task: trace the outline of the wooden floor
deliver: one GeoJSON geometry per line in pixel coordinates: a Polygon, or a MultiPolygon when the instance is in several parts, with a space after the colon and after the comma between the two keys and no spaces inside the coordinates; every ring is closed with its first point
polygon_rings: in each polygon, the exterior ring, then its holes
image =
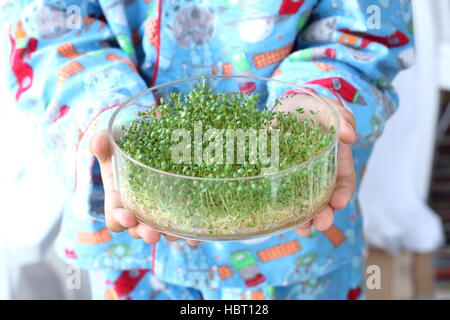
{"type": "Polygon", "coordinates": [[[370,249],[366,261],[366,267],[373,265],[379,266],[381,275],[381,289],[367,289],[365,297],[369,300],[391,300],[438,299],[450,299],[450,246],[439,250],[431,254],[423,254],[403,253],[393,256],[379,249],[370,249]]]}

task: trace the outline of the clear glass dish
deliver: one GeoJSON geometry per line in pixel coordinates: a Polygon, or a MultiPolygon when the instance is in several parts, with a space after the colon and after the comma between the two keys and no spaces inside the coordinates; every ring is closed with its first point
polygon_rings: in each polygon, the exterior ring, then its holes
{"type": "Polygon", "coordinates": [[[139,119],[139,113],[154,106],[143,106],[139,101],[146,96],[154,97],[157,101],[173,92],[189,92],[200,81],[207,81],[209,87],[218,92],[237,92],[247,83],[252,83],[266,93],[269,86],[271,94],[261,96],[261,105],[266,104],[272,106],[280,101],[288,106],[296,106],[300,104],[306,111],[301,117],[316,118],[326,130],[333,126],[339,133],[339,119],[336,112],[327,102],[308,90],[285,82],[267,78],[244,76],[210,76],[177,80],[152,87],[142,92],[121,104],[110,119],[108,131],[115,150],[113,158],[114,176],[117,190],[124,206],[135,214],[138,220],[164,233],[189,239],[208,240],[242,240],[271,235],[286,231],[311,220],[328,202],[335,185],[337,162],[338,139],[336,133],[331,144],[319,154],[309,160],[291,168],[258,176],[239,178],[206,178],[185,176],[164,171],[147,166],[126,154],[116,142],[122,137],[124,128],[131,123],[139,119]]]}

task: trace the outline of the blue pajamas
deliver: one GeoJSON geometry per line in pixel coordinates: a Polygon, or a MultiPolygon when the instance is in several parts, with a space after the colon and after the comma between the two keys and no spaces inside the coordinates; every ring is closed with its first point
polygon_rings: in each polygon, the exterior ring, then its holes
{"type": "Polygon", "coordinates": [[[101,300],[105,299],[160,300],[267,300],[275,299],[280,300],[310,300],[349,299],[354,300],[363,298],[364,283],[363,260],[360,258],[356,258],[349,264],[341,267],[321,277],[313,278],[283,286],[275,286],[264,284],[245,289],[239,288],[225,288],[213,290],[207,288],[199,289],[185,287],[162,281],[153,276],[151,270],[145,269],[137,269],[129,271],[118,270],[96,271],[90,271],[92,299],[101,300]]]}
{"type": "MultiPolygon", "coordinates": [[[[104,192],[98,164],[88,150],[88,142],[95,132],[106,128],[107,122],[119,103],[150,86],[181,78],[203,75],[250,75],[276,78],[307,88],[322,96],[337,99],[353,113],[356,119],[357,142],[352,146],[358,189],[374,142],[397,107],[397,97],[391,85],[394,76],[413,62],[413,34],[410,1],[404,0],[218,0],[84,0],[37,0],[33,1],[10,1],[1,9],[10,29],[3,42],[9,44],[10,71],[7,77],[19,107],[37,116],[42,125],[48,154],[68,191],[61,231],[56,244],[57,253],[68,263],[90,270],[99,270],[111,284],[121,274],[129,275],[130,270],[152,270],[153,277],[168,288],[157,294],[162,297],[179,297],[183,294],[195,298],[225,298],[231,295],[249,295],[260,288],[267,298],[274,292],[276,298],[341,298],[357,296],[362,289],[362,272],[360,267],[364,245],[361,218],[355,195],[346,209],[336,212],[334,226],[325,232],[314,232],[309,238],[301,238],[293,231],[262,239],[236,242],[204,242],[194,249],[182,241],[168,243],[164,239],[153,247],[124,233],[110,233],[104,222],[104,192]]],[[[237,91],[259,93],[269,98],[285,92],[283,87],[266,87],[258,81],[237,81],[232,88],[237,91]]],[[[150,272],[141,273],[142,280],[125,296],[133,298],[153,297],[156,293],[149,284],[150,272]]],[[[95,297],[102,297],[109,286],[102,284],[95,291],[95,297]]],[[[152,106],[153,96],[142,96],[139,103],[152,106]]],[[[107,297],[123,297],[112,287],[107,297]]]]}

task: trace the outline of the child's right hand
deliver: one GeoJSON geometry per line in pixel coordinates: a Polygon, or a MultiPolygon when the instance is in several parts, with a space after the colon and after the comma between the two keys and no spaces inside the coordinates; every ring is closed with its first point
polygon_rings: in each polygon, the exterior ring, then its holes
{"type": "MultiPolygon", "coordinates": [[[[108,229],[114,232],[122,232],[128,229],[128,233],[134,238],[142,238],[146,243],[153,244],[157,243],[160,239],[161,233],[158,231],[138,221],[134,215],[128,210],[123,207],[114,183],[112,163],[113,147],[110,142],[108,135],[106,131],[102,131],[95,135],[90,142],[90,151],[98,159],[100,166],[105,195],[105,201],[104,205],[105,211],[105,219],[108,229]]],[[[168,241],[175,241],[180,239],[169,235],[164,235],[168,241]]],[[[187,240],[190,245],[197,245],[199,241],[187,240]]]]}

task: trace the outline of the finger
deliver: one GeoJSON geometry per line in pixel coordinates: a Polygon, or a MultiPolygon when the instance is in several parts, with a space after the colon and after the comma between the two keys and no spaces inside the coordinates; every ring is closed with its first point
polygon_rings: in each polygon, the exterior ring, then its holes
{"type": "Polygon", "coordinates": [[[297,228],[304,229],[309,229],[312,225],[312,220],[309,221],[299,226],[297,226],[297,228]]]}
{"type": "Polygon", "coordinates": [[[297,234],[298,235],[301,237],[308,237],[310,236],[312,231],[311,228],[304,229],[300,228],[296,227],[298,228],[295,228],[294,230],[297,234]]]}
{"type": "Polygon", "coordinates": [[[352,126],[350,127],[356,128],[356,120],[353,115],[351,111],[341,102],[339,102],[339,105],[337,109],[340,116],[345,120],[352,126]]]}
{"type": "Polygon", "coordinates": [[[116,232],[123,232],[125,229],[135,227],[138,223],[134,215],[128,210],[121,207],[111,207],[111,204],[115,202],[107,199],[105,194],[105,219],[106,225],[111,231],[116,232]]]}
{"type": "Polygon", "coordinates": [[[313,220],[313,224],[315,228],[319,231],[323,231],[326,230],[332,226],[334,218],[334,211],[330,206],[326,206],[313,220]]]}
{"type": "Polygon", "coordinates": [[[341,126],[340,130],[339,137],[340,142],[347,144],[353,144],[356,140],[357,137],[355,129],[351,123],[345,119],[341,117],[341,126]]]}
{"type": "Polygon", "coordinates": [[[95,135],[90,142],[90,146],[89,147],[91,152],[99,161],[105,196],[105,219],[108,229],[114,232],[121,232],[128,228],[136,226],[138,222],[134,215],[128,210],[124,209],[114,185],[114,181],[111,158],[113,153],[113,149],[106,131],[101,131],[95,135]]]}
{"type": "Polygon", "coordinates": [[[137,228],[129,228],[128,230],[128,234],[132,237],[136,239],[141,239],[141,238],[137,231],[137,228]]]}
{"type": "Polygon", "coordinates": [[[350,146],[341,143],[339,147],[338,162],[337,175],[336,186],[334,191],[330,199],[330,206],[337,210],[341,210],[345,208],[351,200],[356,184],[356,176],[353,163],[353,159],[351,150],[350,146]]]}
{"type": "Polygon", "coordinates": [[[113,147],[110,142],[108,134],[106,131],[102,131],[95,134],[92,138],[89,145],[89,149],[92,154],[96,156],[101,165],[107,164],[111,163],[111,158],[113,154],[113,147]]]}
{"type": "Polygon", "coordinates": [[[161,233],[152,228],[144,224],[140,223],[135,227],[137,233],[145,242],[149,244],[153,244],[157,243],[160,239],[161,233]]]}
{"type": "MultiPolygon", "coordinates": [[[[340,105],[335,108],[340,118],[341,125],[340,136],[340,141],[347,144],[353,144],[356,140],[356,121],[352,113],[349,112],[343,105],[339,103],[340,105]]],[[[335,104],[338,104],[336,101],[335,104]]]]}
{"type": "Polygon", "coordinates": [[[116,222],[117,222],[122,226],[126,228],[132,228],[137,226],[138,222],[138,221],[135,216],[132,212],[126,209],[122,208],[116,208],[114,214],[113,212],[113,216],[116,222]]]}
{"type": "Polygon", "coordinates": [[[340,118],[341,128],[339,135],[340,137],[340,141],[347,144],[353,144],[356,140],[356,121],[353,115],[348,107],[346,107],[344,103],[340,100],[333,99],[329,98],[323,98],[332,105],[340,118]]]}
{"type": "MultiPolygon", "coordinates": [[[[326,97],[320,97],[325,101],[336,111],[340,120],[341,126],[339,134],[340,141],[344,143],[351,144],[356,141],[356,132],[355,134],[356,122],[354,116],[344,104],[339,100],[326,97]]],[[[309,110],[313,110],[317,111],[317,99],[307,95],[299,93],[301,94],[296,95],[297,103],[288,103],[287,105],[277,104],[274,107],[272,111],[294,112],[300,103],[305,111],[309,110]]],[[[323,118],[319,116],[317,119],[324,125],[328,125],[329,121],[327,117],[323,118]]],[[[310,113],[306,111],[303,115],[299,115],[300,118],[308,118],[310,113]]],[[[271,124],[275,127],[277,123],[275,119],[271,124]]]]}
{"type": "Polygon", "coordinates": [[[334,108],[341,117],[352,125],[352,127],[356,128],[356,121],[350,108],[346,106],[344,102],[340,99],[333,99],[325,97],[321,97],[329,103],[333,105],[334,108]]]}
{"type": "Polygon", "coordinates": [[[163,234],[164,236],[167,240],[167,241],[172,242],[179,240],[179,238],[171,235],[165,234],[163,234]]]}
{"type": "Polygon", "coordinates": [[[356,140],[356,121],[353,115],[350,110],[346,107],[342,101],[325,97],[321,97],[329,103],[338,114],[341,125],[339,135],[340,141],[347,144],[353,144],[356,140]]]}
{"type": "Polygon", "coordinates": [[[188,239],[190,240],[186,240],[189,245],[192,246],[198,246],[200,243],[200,241],[194,240],[188,239]]]}
{"type": "Polygon", "coordinates": [[[307,237],[311,234],[312,230],[311,231],[312,221],[309,221],[301,225],[296,227],[294,230],[299,236],[303,237],[307,237]]]}
{"type": "Polygon", "coordinates": [[[105,220],[107,226],[111,231],[116,232],[121,232],[128,228],[136,227],[138,225],[138,221],[134,215],[128,210],[123,207],[116,191],[115,190],[107,192],[105,189],[104,200],[105,220]]]}
{"type": "Polygon", "coordinates": [[[99,162],[101,171],[103,185],[106,192],[115,191],[114,184],[112,165],[113,146],[111,144],[108,135],[106,131],[101,131],[93,136],[90,142],[89,147],[91,153],[96,157],[99,162]]]}

